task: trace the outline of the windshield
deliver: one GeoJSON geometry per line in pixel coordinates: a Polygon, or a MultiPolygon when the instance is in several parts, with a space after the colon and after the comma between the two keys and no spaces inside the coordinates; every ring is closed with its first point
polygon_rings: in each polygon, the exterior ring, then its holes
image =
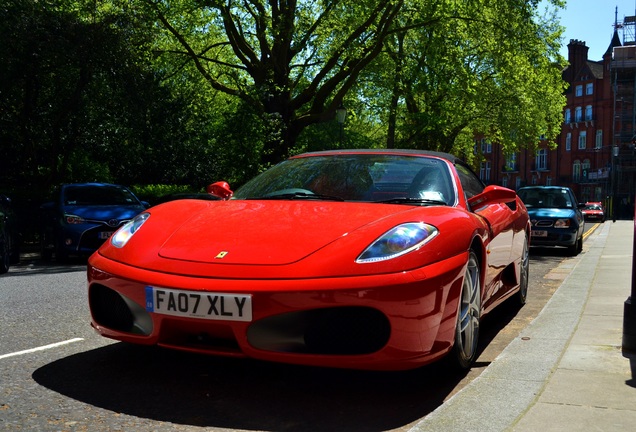
{"type": "Polygon", "coordinates": [[[453,184],[447,164],[440,159],[429,157],[386,154],[340,154],[336,155],[317,155],[289,159],[275,166],[256,177],[237,190],[232,199],[315,199],[399,203],[427,205],[432,204],[452,205],[456,199],[453,184]]]}
{"type": "Polygon", "coordinates": [[[519,189],[518,194],[521,199],[528,208],[555,208],[572,209],[576,207],[567,189],[554,188],[550,189],[538,188],[531,188],[527,189],[519,189]]]}
{"type": "Polygon", "coordinates": [[[587,210],[602,210],[602,207],[600,205],[596,204],[587,204],[584,209],[587,210]]]}
{"type": "Polygon", "coordinates": [[[133,194],[126,188],[115,186],[69,186],[64,189],[64,205],[79,205],[83,206],[90,205],[137,205],[140,203],[133,194]]]}

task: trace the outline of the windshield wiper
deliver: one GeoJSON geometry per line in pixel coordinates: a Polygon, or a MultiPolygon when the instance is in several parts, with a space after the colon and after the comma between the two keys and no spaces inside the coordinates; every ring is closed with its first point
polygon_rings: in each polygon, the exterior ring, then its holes
{"type": "Polygon", "coordinates": [[[400,204],[419,205],[445,205],[443,206],[449,205],[445,201],[441,200],[425,199],[421,198],[403,197],[399,197],[390,199],[378,201],[373,201],[376,203],[400,204]]]}
{"type": "Polygon", "coordinates": [[[302,192],[295,192],[291,193],[272,194],[260,197],[253,197],[248,199],[269,200],[296,200],[300,199],[311,200],[317,200],[340,201],[345,201],[343,198],[335,196],[310,193],[302,192]]]}

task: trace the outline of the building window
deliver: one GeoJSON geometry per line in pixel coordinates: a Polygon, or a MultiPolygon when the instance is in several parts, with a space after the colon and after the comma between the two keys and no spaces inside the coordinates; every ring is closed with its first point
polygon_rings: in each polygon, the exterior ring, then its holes
{"type": "Polygon", "coordinates": [[[505,170],[508,171],[518,171],[517,164],[517,153],[514,153],[507,156],[506,157],[506,161],[505,170]]]}
{"type": "Polygon", "coordinates": [[[571,149],[572,134],[571,133],[567,133],[565,143],[566,151],[570,151],[571,149]]]}
{"type": "Polygon", "coordinates": [[[566,109],[564,115],[564,119],[565,123],[571,123],[571,111],[568,107],[568,109],[566,109]]]}
{"type": "Polygon", "coordinates": [[[521,178],[519,177],[517,177],[515,181],[515,189],[519,189],[521,185],[521,178]]]}
{"type": "Polygon", "coordinates": [[[575,160],[573,164],[572,176],[574,181],[578,182],[580,180],[581,176],[581,164],[579,160],[575,160]]]}
{"type": "Polygon", "coordinates": [[[484,161],[486,162],[481,162],[480,167],[480,179],[485,182],[486,182],[490,181],[491,169],[491,165],[490,161],[484,161]]]}
{"type": "Polygon", "coordinates": [[[580,107],[576,107],[575,110],[575,121],[578,122],[582,121],[582,108],[580,107]]]}
{"type": "Polygon", "coordinates": [[[583,150],[586,149],[586,131],[581,131],[579,135],[578,144],[578,148],[579,150],[583,150]]]}
{"type": "Polygon", "coordinates": [[[583,173],[583,179],[586,180],[588,179],[589,172],[591,165],[590,161],[589,159],[585,159],[581,165],[582,175],[583,173]]]}
{"type": "Polygon", "coordinates": [[[547,168],[547,150],[545,149],[538,149],[536,155],[535,162],[537,171],[538,170],[546,170],[547,168]]]}
{"type": "Polygon", "coordinates": [[[548,176],[546,178],[545,185],[547,186],[551,186],[552,184],[552,177],[548,176]]]}
{"type": "Polygon", "coordinates": [[[502,179],[502,186],[504,187],[508,187],[508,176],[504,176],[502,179]]]}
{"type": "Polygon", "coordinates": [[[593,93],[593,83],[587,83],[586,86],[586,95],[592,95],[593,93]]]}
{"type": "Polygon", "coordinates": [[[491,153],[492,153],[492,144],[489,140],[483,139],[481,139],[481,148],[482,154],[491,153]]]}
{"type": "Polygon", "coordinates": [[[575,88],[575,96],[577,96],[578,97],[583,95],[583,86],[581,85],[577,85],[575,88]]]}
{"type": "Polygon", "coordinates": [[[591,105],[587,105],[585,109],[585,120],[588,121],[592,120],[593,118],[592,107],[591,105]]]}
{"type": "Polygon", "coordinates": [[[595,148],[597,149],[601,149],[603,145],[602,142],[603,138],[603,134],[602,130],[598,130],[596,131],[595,148]]]}

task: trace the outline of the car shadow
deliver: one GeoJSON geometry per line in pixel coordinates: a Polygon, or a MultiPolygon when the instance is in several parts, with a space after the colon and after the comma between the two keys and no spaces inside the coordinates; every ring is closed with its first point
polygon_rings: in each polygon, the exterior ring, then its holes
{"type": "Polygon", "coordinates": [[[453,371],[445,361],[411,371],[399,372],[377,372],[333,369],[286,365],[243,359],[229,359],[116,343],[104,347],[63,358],[42,367],[33,373],[34,380],[49,389],[85,403],[115,412],[156,421],[186,425],[234,429],[299,431],[314,430],[378,431],[398,428],[418,420],[439,406],[464,375],[453,371]]]}
{"type": "MultiPolygon", "coordinates": [[[[441,405],[458,387],[475,378],[488,364],[477,361],[470,372],[459,371],[446,359],[414,370],[393,372],[347,370],[279,364],[248,359],[223,358],[122,343],[116,343],[60,359],[37,369],[32,378],[44,387],[79,401],[114,412],[152,420],[192,426],[234,429],[295,431],[318,430],[377,431],[397,429],[421,419],[441,405]]],[[[512,320],[520,308],[510,305],[498,308],[484,320],[480,337],[479,354],[483,351],[502,328],[512,320]]]]}
{"type": "Polygon", "coordinates": [[[534,246],[530,248],[530,257],[533,259],[541,259],[541,257],[561,257],[568,258],[572,256],[568,249],[564,247],[548,247],[534,246]]]}

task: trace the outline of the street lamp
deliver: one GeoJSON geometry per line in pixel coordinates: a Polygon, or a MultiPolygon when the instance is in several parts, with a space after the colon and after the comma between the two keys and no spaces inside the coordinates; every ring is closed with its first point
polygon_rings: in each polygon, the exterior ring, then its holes
{"type": "Polygon", "coordinates": [[[340,148],[342,148],[344,124],[347,112],[347,111],[343,104],[341,102],[339,106],[336,110],[336,119],[340,126],[340,148]]]}

